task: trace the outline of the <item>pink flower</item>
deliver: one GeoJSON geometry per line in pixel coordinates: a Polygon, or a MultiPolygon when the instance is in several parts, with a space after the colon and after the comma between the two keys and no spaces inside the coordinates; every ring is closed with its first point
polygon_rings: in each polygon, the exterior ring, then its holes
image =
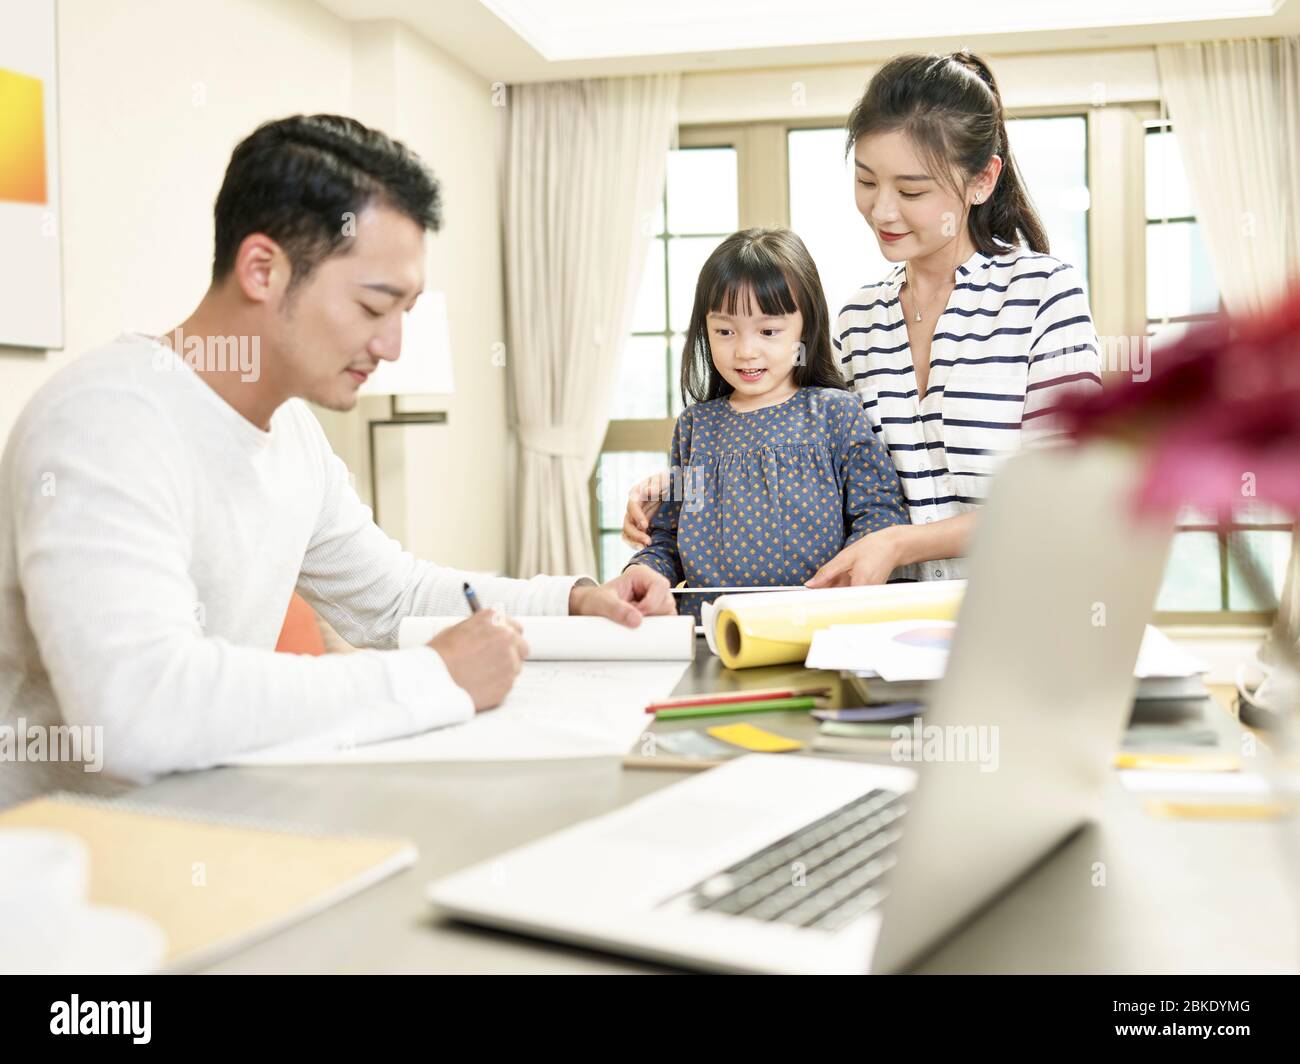
{"type": "Polygon", "coordinates": [[[1150,377],[1145,381],[1131,380],[1064,401],[1058,410],[1065,425],[1078,441],[1103,437],[1126,439],[1149,452],[1149,463],[1135,503],[1139,512],[1172,512],[1185,503],[1223,514],[1250,501],[1268,502],[1300,517],[1300,291],[1299,287],[1269,312],[1255,317],[1220,318],[1193,329],[1182,340],[1152,352],[1150,377]]]}

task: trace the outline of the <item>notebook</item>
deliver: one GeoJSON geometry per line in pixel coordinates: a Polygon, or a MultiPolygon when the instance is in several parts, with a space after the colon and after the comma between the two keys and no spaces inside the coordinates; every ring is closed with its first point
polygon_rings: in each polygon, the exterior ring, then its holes
{"type": "Polygon", "coordinates": [[[312,915],[415,863],[415,846],[406,840],[338,836],[246,820],[209,818],[199,813],[155,810],[119,802],[57,793],[0,811],[0,828],[25,827],[64,830],[82,839],[90,851],[90,903],[133,910],[156,921],[168,939],[163,971],[185,971],[205,966],[304,917],[312,915]]]}

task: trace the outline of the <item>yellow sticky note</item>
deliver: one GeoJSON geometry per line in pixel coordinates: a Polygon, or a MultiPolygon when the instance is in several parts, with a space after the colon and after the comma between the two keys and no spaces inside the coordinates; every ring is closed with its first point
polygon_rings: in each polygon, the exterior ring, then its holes
{"type": "Polygon", "coordinates": [[[1114,767],[1121,769],[1159,770],[1205,772],[1234,772],[1240,770],[1240,759],[1230,755],[1196,754],[1164,754],[1121,751],[1114,756],[1114,767]]]}
{"type": "Polygon", "coordinates": [[[749,751],[773,753],[795,751],[803,748],[803,743],[760,728],[748,723],[737,723],[707,728],[707,733],[715,738],[749,751]]]}
{"type": "Polygon", "coordinates": [[[1166,819],[1260,820],[1280,819],[1294,811],[1284,802],[1239,803],[1218,803],[1160,800],[1154,800],[1146,804],[1147,811],[1155,816],[1166,819]]]}

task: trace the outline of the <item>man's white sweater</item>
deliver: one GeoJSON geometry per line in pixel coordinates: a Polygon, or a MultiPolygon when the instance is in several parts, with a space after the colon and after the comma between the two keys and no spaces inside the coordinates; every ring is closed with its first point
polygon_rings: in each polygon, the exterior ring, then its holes
{"type": "MultiPolygon", "coordinates": [[[[0,466],[0,727],[102,726],[104,774],[138,782],[166,772],[207,767],[232,754],[311,735],[358,743],[405,735],[470,719],[474,707],[432,648],[396,649],[399,620],[410,614],[465,615],[461,573],[417,560],[377,528],[308,407],[295,399],[278,408],[266,433],[241,416],[168,348],[149,338],[127,335],[63,368],[33,397],[11,433],[0,466]],[[351,644],[373,650],[318,658],[273,652],[294,588],[351,644]]],[[[524,581],[472,576],[481,600],[515,614],[565,614],[574,577],[538,577],[524,581]]],[[[80,766],[42,766],[0,760],[0,801],[57,785],[97,789],[80,766]]]]}

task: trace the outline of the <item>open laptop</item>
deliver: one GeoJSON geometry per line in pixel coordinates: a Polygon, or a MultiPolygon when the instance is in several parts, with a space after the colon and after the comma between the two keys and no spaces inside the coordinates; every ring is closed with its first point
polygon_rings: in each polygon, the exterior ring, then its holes
{"type": "Polygon", "coordinates": [[[859,973],[898,971],[929,949],[1087,820],[1125,727],[1135,683],[1133,672],[1145,623],[1154,603],[1172,532],[1171,525],[1135,525],[1128,502],[1136,477],[1133,459],[1119,448],[1097,447],[1022,453],[1004,465],[976,528],[967,588],[946,671],[924,716],[926,732],[940,741],[920,746],[921,759],[878,764],[798,755],[749,755],[665,788],[632,804],[439,880],[428,891],[440,911],[463,920],[694,968],[773,973],[859,973]]]}

